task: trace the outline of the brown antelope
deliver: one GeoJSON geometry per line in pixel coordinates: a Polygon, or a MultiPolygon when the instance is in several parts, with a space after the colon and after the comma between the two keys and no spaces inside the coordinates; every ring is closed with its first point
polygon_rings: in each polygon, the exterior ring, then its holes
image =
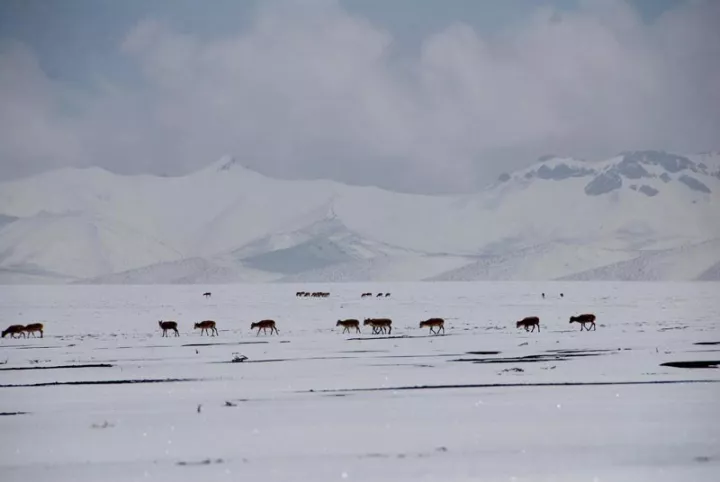
{"type": "Polygon", "coordinates": [[[40,337],[43,338],[44,334],[43,332],[44,326],[42,323],[32,323],[34,324],[29,324],[24,327],[24,332],[29,335],[31,332],[33,335],[33,337],[36,337],[35,333],[38,332],[40,333],[40,337]]]}
{"type": "Polygon", "coordinates": [[[314,292],[309,295],[312,297],[327,297],[331,294],[328,292],[314,292]]]}
{"type": "Polygon", "coordinates": [[[594,314],[586,313],[587,314],[582,314],[575,316],[571,316],[569,320],[570,324],[577,321],[581,326],[581,332],[584,328],[586,331],[590,331],[590,328],[586,328],[585,325],[589,324],[591,328],[595,331],[596,329],[595,321],[596,317],[594,314]]]}
{"type": "Polygon", "coordinates": [[[204,331],[208,333],[208,334],[212,333],[212,337],[219,333],[216,327],[216,322],[211,320],[207,320],[194,324],[194,329],[201,328],[201,337],[204,331]]]}
{"type": "Polygon", "coordinates": [[[12,325],[2,331],[2,338],[9,334],[12,338],[16,338],[16,335],[26,337],[25,329],[24,325],[12,325]]]}
{"type": "Polygon", "coordinates": [[[372,326],[373,330],[373,334],[385,333],[387,327],[387,333],[391,334],[392,327],[391,325],[392,321],[387,318],[369,318],[365,319],[363,325],[367,326],[368,325],[372,326]]]}
{"type": "Polygon", "coordinates": [[[359,320],[355,319],[347,319],[345,320],[338,320],[335,327],[340,326],[344,327],[343,332],[341,333],[349,332],[352,327],[356,330],[356,333],[361,333],[359,326],[359,320]]]}
{"type": "Polygon", "coordinates": [[[163,337],[167,336],[167,332],[168,330],[172,330],[175,332],[175,336],[179,336],[179,333],[177,327],[177,322],[173,321],[158,321],[158,323],[160,327],[163,331],[163,337]]]}
{"type": "Polygon", "coordinates": [[[540,320],[536,315],[531,317],[527,317],[521,320],[516,322],[516,328],[524,327],[526,331],[534,332],[536,325],[540,333],[540,320]],[[532,327],[532,330],[529,330],[529,327],[532,327]]]}
{"type": "Polygon", "coordinates": [[[427,327],[430,329],[430,333],[435,334],[439,334],[441,329],[443,333],[445,332],[444,327],[444,319],[440,318],[431,318],[420,322],[419,325],[420,328],[427,327]],[[437,331],[434,330],[437,328],[437,331]]]}
{"type": "Polygon", "coordinates": [[[262,329],[265,334],[269,327],[271,336],[274,330],[279,336],[279,332],[276,326],[275,320],[266,320],[262,320],[258,322],[253,322],[251,325],[251,330],[256,328],[258,329],[256,337],[257,337],[262,329]]]}

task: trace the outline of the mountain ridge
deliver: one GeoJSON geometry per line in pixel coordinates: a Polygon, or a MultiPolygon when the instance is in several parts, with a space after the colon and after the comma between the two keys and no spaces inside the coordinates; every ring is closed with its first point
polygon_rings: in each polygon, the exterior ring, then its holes
{"type": "Polygon", "coordinates": [[[605,160],[589,161],[547,155],[526,168],[501,175],[497,181],[477,193],[453,195],[422,195],[393,192],[370,186],[352,186],[328,180],[287,180],[270,178],[244,167],[236,157],[226,156],[191,174],[174,177],[119,175],[97,168],[59,170],[0,184],[0,283],[42,282],[123,283],[230,282],[471,280],[476,279],[646,279],[633,272],[633,258],[664,264],[662,269],[647,268],[647,279],[715,279],[720,255],[720,214],[720,152],[683,156],[657,151],[629,151],[605,160]],[[682,268],[691,246],[710,243],[693,263],[696,272],[682,268]],[[656,250],[666,250],[663,258],[649,256],[656,250]]]}

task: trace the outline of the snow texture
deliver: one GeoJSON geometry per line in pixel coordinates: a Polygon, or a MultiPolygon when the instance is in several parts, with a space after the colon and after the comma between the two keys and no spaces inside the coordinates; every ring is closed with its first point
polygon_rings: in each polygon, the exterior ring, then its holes
{"type": "Polygon", "coordinates": [[[701,249],[703,256],[687,268],[687,253],[704,244],[720,246],[720,155],[713,153],[684,156],[654,151],[638,151],[595,162],[547,156],[526,169],[506,174],[486,189],[476,193],[450,196],[427,196],[396,193],[372,187],[349,186],[326,180],[292,181],[269,178],[245,168],[237,158],[225,157],[197,172],[182,177],[122,176],[98,168],[58,170],[0,185],[0,283],[160,284],[278,282],[463,280],[523,280],[584,279],[596,272],[599,279],[676,281],[706,279],[708,270],[720,261],[720,249],[701,249]],[[662,265],[636,269],[637,263],[654,263],[656,250],[663,250],[662,265]]]}
{"type": "Polygon", "coordinates": [[[10,286],[0,292],[0,317],[8,323],[44,322],[44,338],[0,338],[0,479],[4,482],[108,482],[136,480],[179,482],[216,480],[299,481],[602,481],[627,482],[714,481],[720,471],[720,419],[717,415],[720,380],[718,283],[609,283],[538,282],[444,283],[295,284],[188,286],[10,286]],[[392,336],[341,333],[336,319],[391,317],[392,336]],[[587,311],[597,314],[596,331],[581,331],[568,317],[587,311]],[[264,318],[276,319],[280,335],[255,335],[249,324],[264,318]],[[435,315],[446,318],[445,335],[433,336],[417,324],[435,315]],[[542,331],[533,333],[515,327],[515,321],[529,315],[540,316],[542,331]],[[217,320],[218,337],[201,336],[192,324],[205,319],[217,320]],[[161,337],[159,319],[178,320],[180,336],[161,337]],[[301,290],[330,292],[328,299],[297,298],[301,290]],[[363,292],[390,292],[391,297],[360,298],[363,292]]]}

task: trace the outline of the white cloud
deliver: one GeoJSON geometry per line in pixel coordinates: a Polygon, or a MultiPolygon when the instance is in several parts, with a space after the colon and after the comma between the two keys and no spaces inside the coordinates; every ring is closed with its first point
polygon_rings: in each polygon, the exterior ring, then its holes
{"type": "Polygon", "coordinates": [[[418,190],[464,189],[548,151],[595,157],[626,149],[653,148],[688,151],[716,148],[720,131],[720,2],[688,2],[646,26],[624,2],[594,0],[573,13],[539,9],[532,19],[487,38],[460,22],[424,40],[419,56],[402,56],[391,50],[393,39],[391,34],[325,0],[303,5],[267,4],[250,29],[231,37],[206,41],[173,31],[158,21],[144,20],[131,31],[119,49],[141,69],[142,85],[103,85],[81,95],[47,79],[27,51],[14,45],[0,51],[0,150],[4,171],[17,170],[18,165],[44,166],[99,164],[123,171],[177,172],[197,167],[229,152],[262,171],[289,177],[324,177],[418,190]],[[64,112],[70,102],[73,114],[64,112]]]}

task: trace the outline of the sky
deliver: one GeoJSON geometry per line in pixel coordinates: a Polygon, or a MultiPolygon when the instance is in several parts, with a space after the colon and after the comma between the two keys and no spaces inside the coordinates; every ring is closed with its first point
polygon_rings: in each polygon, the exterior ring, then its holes
{"type": "Polygon", "coordinates": [[[492,181],[501,173],[525,166],[546,153],[598,160],[626,150],[657,149],[686,153],[720,149],[720,2],[712,0],[320,0],[212,1],[166,0],[2,0],[0,12],[0,181],[67,166],[99,166],[123,174],[185,175],[229,153],[249,167],[269,175],[286,178],[325,178],[404,191],[429,193],[473,191],[492,181]]]}

